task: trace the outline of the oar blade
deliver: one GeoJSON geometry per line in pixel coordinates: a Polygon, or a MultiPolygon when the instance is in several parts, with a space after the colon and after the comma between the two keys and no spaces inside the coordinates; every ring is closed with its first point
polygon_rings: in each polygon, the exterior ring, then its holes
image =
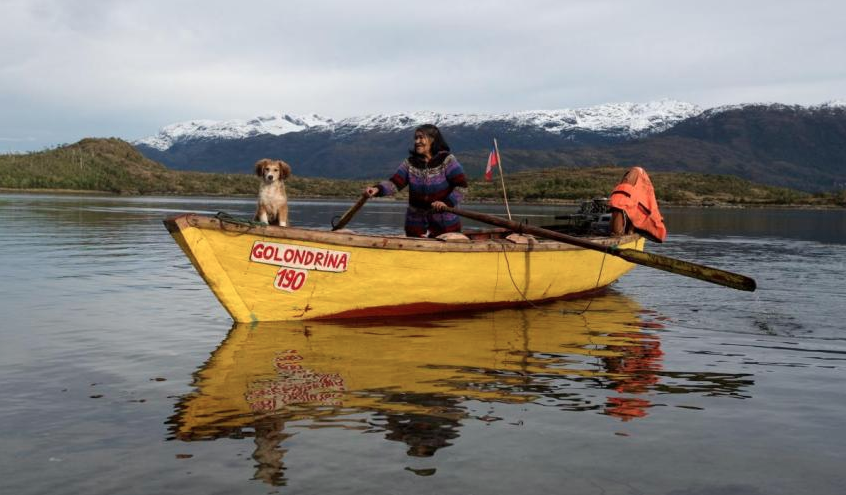
{"type": "Polygon", "coordinates": [[[344,214],[338,221],[337,224],[333,222],[332,231],[340,230],[346,226],[346,225],[361,208],[370,197],[365,192],[354,205],[347,211],[344,214]]]}
{"type": "Polygon", "coordinates": [[[736,289],[750,292],[756,290],[756,283],[754,279],[738,274],[719,269],[655,254],[631,249],[618,249],[611,253],[633,263],[651,267],[673,273],[690,277],[736,289]]]}

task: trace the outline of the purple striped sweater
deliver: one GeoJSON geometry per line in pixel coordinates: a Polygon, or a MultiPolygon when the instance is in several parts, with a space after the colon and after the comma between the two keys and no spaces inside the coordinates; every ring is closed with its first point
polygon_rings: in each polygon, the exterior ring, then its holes
{"type": "Polygon", "coordinates": [[[429,210],[433,201],[442,201],[450,207],[458,206],[463,197],[467,182],[463,169],[453,154],[442,152],[431,159],[424,167],[412,163],[411,159],[404,160],[397,170],[389,179],[378,184],[379,191],[378,196],[387,196],[392,195],[407,186],[409,187],[409,206],[419,209],[429,210]]]}

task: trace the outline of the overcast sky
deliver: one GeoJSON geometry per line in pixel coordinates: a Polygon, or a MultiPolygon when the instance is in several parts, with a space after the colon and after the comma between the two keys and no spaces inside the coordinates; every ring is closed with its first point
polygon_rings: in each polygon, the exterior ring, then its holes
{"type": "Polygon", "coordinates": [[[35,150],[92,136],[137,139],[154,134],[165,124],[194,119],[245,119],[272,112],[298,114],[315,113],[334,118],[389,112],[420,111],[497,113],[523,110],[577,108],[612,102],[644,102],[670,97],[707,107],[744,102],[773,102],[810,105],[846,97],[846,0],[803,0],[655,1],[635,0],[385,1],[121,0],[0,0],[0,152],[35,150]]]}

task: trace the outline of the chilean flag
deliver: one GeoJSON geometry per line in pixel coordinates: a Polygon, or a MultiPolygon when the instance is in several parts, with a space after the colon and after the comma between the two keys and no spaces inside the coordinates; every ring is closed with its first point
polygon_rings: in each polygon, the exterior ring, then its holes
{"type": "Polygon", "coordinates": [[[485,173],[485,181],[491,181],[493,177],[493,167],[498,165],[496,150],[495,149],[490,152],[485,173]]]}

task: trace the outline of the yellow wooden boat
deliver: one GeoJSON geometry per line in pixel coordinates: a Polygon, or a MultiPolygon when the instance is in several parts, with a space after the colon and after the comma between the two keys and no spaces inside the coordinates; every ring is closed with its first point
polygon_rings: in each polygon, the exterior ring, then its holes
{"type": "MultiPolygon", "coordinates": [[[[211,216],[187,214],[165,219],[166,227],[235,322],[296,320],[415,314],[516,305],[578,296],[601,290],[635,266],[618,257],[556,241],[543,240],[512,234],[504,229],[467,231],[467,238],[443,240],[257,225],[211,216]]],[[[643,250],[644,240],[636,235],[611,238],[590,238],[595,242],[607,246],[643,250]]]]}

